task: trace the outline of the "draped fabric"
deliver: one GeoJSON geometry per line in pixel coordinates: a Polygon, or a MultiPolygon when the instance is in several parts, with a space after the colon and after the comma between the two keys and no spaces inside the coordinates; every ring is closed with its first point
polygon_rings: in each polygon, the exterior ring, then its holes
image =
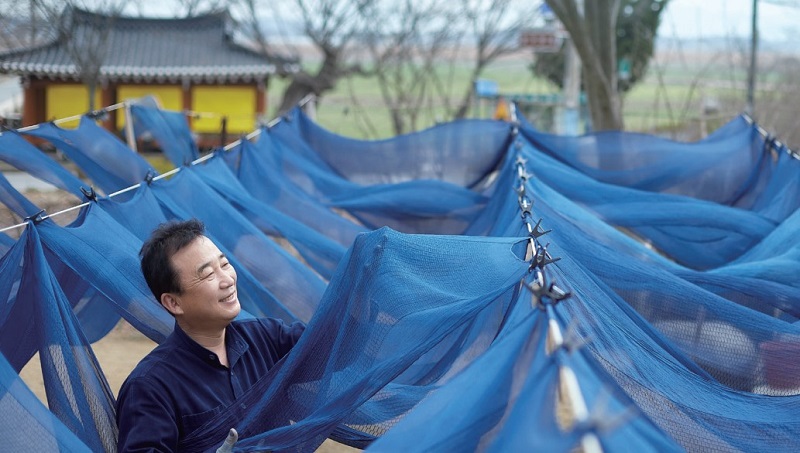
{"type": "MultiPolygon", "coordinates": [[[[7,341],[11,333],[22,342],[3,341],[3,354],[13,364],[23,364],[38,349],[50,411],[72,432],[93,451],[113,449],[116,441],[116,428],[113,409],[113,396],[68,301],[52,271],[47,265],[42,246],[35,227],[26,230],[5,258],[0,266],[8,271],[10,267],[20,267],[20,259],[24,262],[27,272],[4,273],[3,286],[0,293],[4,295],[2,337],[7,341]]],[[[18,407],[13,413],[28,410],[18,407]]]]}
{"type": "Polygon", "coordinates": [[[346,250],[343,245],[328,237],[317,232],[305,224],[252,196],[235,176],[224,160],[221,154],[217,154],[202,166],[197,168],[200,178],[247,217],[262,230],[272,235],[286,238],[310,267],[324,278],[329,279],[346,250]]]}
{"type": "Polygon", "coordinates": [[[768,181],[768,178],[751,178],[752,175],[768,174],[771,167],[763,157],[768,150],[766,146],[767,138],[759,134],[757,127],[740,115],[700,141],[692,143],[680,143],[643,134],[613,131],[606,131],[575,137],[554,135],[538,131],[522,117],[524,136],[540,150],[577,169],[591,178],[607,183],[643,190],[684,195],[713,201],[723,204],[748,205],[745,193],[768,181]]]}
{"type": "Polygon", "coordinates": [[[90,176],[91,181],[107,194],[126,188],[135,183],[142,181],[148,173],[155,171],[149,163],[136,154],[116,137],[106,130],[97,125],[96,122],[84,116],[80,121],[77,129],[66,129],[60,128],[52,123],[45,123],[34,129],[26,132],[26,135],[47,139],[90,176]]]}
{"type": "Polygon", "coordinates": [[[43,153],[15,132],[7,131],[0,134],[0,159],[16,168],[82,199],[80,188],[86,186],[83,182],[54,160],[43,153]]]}
{"type": "Polygon", "coordinates": [[[130,106],[131,117],[128,121],[133,121],[136,138],[147,138],[154,139],[167,158],[177,167],[190,163],[199,157],[199,150],[192,136],[184,113],[168,111],[142,104],[135,104],[130,106]]]}
{"type": "Polygon", "coordinates": [[[241,183],[253,197],[300,221],[321,234],[328,237],[345,246],[349,246],[357,234],[368,230],[350,218],[346,218],[335,212],[289,179],[285,173],[284,166],[273,160],[273,150],[267,145],[269,141],[264,134],[255,145],[245,140],[224,157],[241,183]]]}
{"type": "MultiPolygon", "coordinates": [[[[12,421],[37,420],[35,441],[73,451],[114,449],[113,400],[90,346],[122,317],[157,343],[169,333],[172,320],[148,292],[138,268],[137,251],[155,226],[168,219],[200,218],[237,270],[244,317],[265,315],[309,322],[295,349],[232,406],[183,439],[182,450],[216,450],[232,426],[240,432],[237,451],[312,451],[327,437],[373,451],[571,451],[576,448],[645,451],[796,451],[800,429],[800,167],[799,156],[740,116],[699,142],[681,143],[643,134],[607,132],[571,138],[542,133],[522,118],[519,123],[478,120],[442,124],[421,132],[377,142],[353,140],[324,131],[297,108],[254,139],[214,153],[195,165],[184,165],[198,156],[183,114],[135,107],[137,134],[152,134],[181,171],[162,179],[142,157],[87,119],[72,131],[45,124],[30,134],[53,143],[105,194],[134,186],[117,197],[85,196],[83,182],[14,133],[0,134],[0,159],[89,202],[68,226],[32,217],[18,239],[1,238],[0,283],[0,387],[12,421]],[[30,396],[16,374],[37,351],[43,364],[49,412],[30,396]]],[[[0,201],[22,218],[37,213],[38,207],[0,178],[0,201]]],[[[19,445],[17,433],[0,428],[8,445],[19,445]]]]}
{"type": "Polygon", "coordinates": [[[464,187],[474,186],[496,168],[497,164],[510,140],[511,124],[502,121],[465,120],[441,124],[427,130],[380,141],[362,141],[339,136],[323,129],[307,117],[301,109],[293,109],[270,131],[296,153],[331,172],[357,184],[369,185],[426,179],[449,182],[464,187]]]}
{"type": "Polygon", "coordinates": [[[39,400],[29,389],[3,356],[0,356],[0,392],[4,396],[0,401],[0,417],[2,421],[0,425],[0,434],[4,443],[4,448],[10,451],[53,451],[76,452],[90,452],[91,450],[46,407],[39,400]]]}
{"type": "MultiPolygon", "coordinates": [[[[411,232],[461,233],[480,209],[485,201],[485,197],[468,189],[446,181],[431,179],[421,179],[390,184],[379,183],[365,186],[346,179],[334,173],[308,153],[300,154],[280,141],[273,131],[265,131],[259,136],[257,158],[262,160],[260,167],[269,167],[281,171],[281,179],[289,178],[288,184],[295,187],[296,197],[310,198],[331,208],[341,208],[358,219],[363,224],[371,228],[383,225],[411,232]]],[[[438,135],[433,131],[417,133],[417,142],[435,142],[438,135]]],[[[242,166],[240,171],[247,171],[248,166],[242,166]]]]}

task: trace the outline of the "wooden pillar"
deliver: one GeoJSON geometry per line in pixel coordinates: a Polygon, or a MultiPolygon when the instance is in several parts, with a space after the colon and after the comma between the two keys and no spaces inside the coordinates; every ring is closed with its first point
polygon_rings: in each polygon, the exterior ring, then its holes
{"type": "Polygon", "coordinates": [[[39,81],[23,80],[23,104],[22,125],[26,126],[38,124],[45,121],[45,84],[39,81]]]}
{"type": "MultiPolygon", "coordinates": [[[[184,111],[189,111],[193,110],[192,95],[192,83],[188,78],[184,78],[182,82],[182,102],[184,111]]],[[[187,116],[187,121],[189,125],[190,131],[193,127],[193,120],[191,116],[187,116]]]]}
{"type": "Polygon", "coordinates": [[[266,87],[268,83],[268,77],[264,81],[260,81],[257,85],[256,102],[256,118],[264,118],[266,112],[267,98],[267,94],[266,87]]]}
{"type": "MultiPolygon", "coordinates": [[[[103,84],[101,94],[101,101],[102,107],[107,107],[116,103],[116,85],[108,82],[103,84]]],[[[103,128],[113,133],[116,133],[116,119],[117,111],[113,110],[108,113],[108,117],[103,123],[103,128]]]]}

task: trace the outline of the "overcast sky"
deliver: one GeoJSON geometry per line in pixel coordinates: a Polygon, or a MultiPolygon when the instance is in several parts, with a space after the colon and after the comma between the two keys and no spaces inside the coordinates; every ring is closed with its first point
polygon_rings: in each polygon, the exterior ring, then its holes
{"type": "MultiPolygon", "coordinates": [[[[659,34],[663,37],[673,37],[687,39],[696,38],[729,37],[733,36],[746,37],[750,36],[752,11],[752,0],[671,0],[664,14],[659,34]]],[[[758,6],[758,29],[763,41],[796,41],[800,28],[800,1],[784,0],[760,0],[758,6]]]]}
{"type": "MultiPolygon", "coordinates": [[[[752,0],[670,0],[663,17],[663,21],[659,33],[661,37],[685,39],[725,37],[749,37],[751,27],[752,0]]],[[[759,0],[758,19],[759,31],[763,41],[780,42],[795,41],[800,33],[800,0],[759,0]]],[[[169,7],[170,0],[138,0],[145,14],[171,15],[174,9],[169,7]]],[[[275,8],[283,11],[281,15],[283,20],[297,20],[292,0],[273,0],[272,6],[260,12],[264,17],[272,15],[275,8]]]]}

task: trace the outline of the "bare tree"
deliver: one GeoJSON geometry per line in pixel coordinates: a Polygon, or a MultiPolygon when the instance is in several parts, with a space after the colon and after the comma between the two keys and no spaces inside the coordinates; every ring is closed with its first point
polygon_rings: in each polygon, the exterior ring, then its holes
{"type": "Polygon", "coordinates": [[[175,12],[177,16],[191,17],[209,11],[217,11],[227,9],[231,4],[239,3],[235,0],[177,0],[175,4],[175,12]]]}
{"type": "Polygon", "coordinates": [[[475,40],[475,55],[470,77],[470,82],[453,116],[457,120],[465,117],[473,100],[474,92],[473,86],[486,67],[502,56],[520,50],[518,36],[522,28],[528,25],[535,17],[535,12],[524,7],[512,8],[514,0],[461,0],[459,7],[468,26],[467,30],[475,40]]]}
{"type": "Polygon", "coordinates": [[[361,65],[347,63],[347,49],[363,26],[360,13],[362,9],[369,6],[372,0],[295,0],[302,17],[304,32],[322,57],[322,61],[315,73],[304,70],[287,75],[292,79],[283,94],[279,110],[283,112],[289,109],[305,96],[312,93],[319,96],[335,87],[338,80],[350,74],[363,72],[361,65]]]}
{"type": "Polygon", "coordinates": [[[395,133],[400,134],[416,129],[419,117],[425,104],[434,96],[432,85],[439,60],[444,58],[444,49],[456,40],[459,32],[452,24],[456,17],[455,10],[436,0],[424,1],[405,0],[401,2],[384,2],[374,4],[372,8],[363,12],[370,18],[369,26],[364,35],[365,44],[371,55],[371,71],[377,79],[383,100],[389,111],[395,133]]]}
{"type": "Polygon", "coordinates": [[[616,24],[621,0],[545,0],[567,30],[581,59],[588,103],[594,130],[602,130],[623,129],[623,123],[617,75],[616,38],[616,24]],[[582,10],[578,5],[582,3],[582,10]]]}
{"type": "Polygon", "coordinates": [[[109,35],[114,22],[126,4],[126,0],[98,0],[84,3],[77,1],[59,2],[37,1],[36,6],[41,13],[54,28],[59,40],[63,42],[76,68],[78,78],[88,87],[89,109],[95,110],[95,94],[100,83],[100,71],[107,54],[109,45],[109,35]],[[91,5],[93,13],[83,13],[77,10],[88,10],[87,5],[91,5]]]}
{"type": "MultiPolygon", "coordinates": [[[[453,84],[442,78],[441,73],[448,70],[444,60],[449,58],[452,73],[458,46],[463,44],[466,35],[475,40],[474,63],[471,73],[471,81],[477,79],[486,67],[501,56],[517,49],[519,29],[533,17],[512,6],[515,0],[461,0],[457,3],[426,1],[337,0],[295,0],[305,34],[322,58],[317,70],[286,74],[291,80],[283,95],[279,110],[284,112],[309,93],[320,95],[334,88],[341,78],[354,74],[375,76],[378,81],[382,97],[390,112],[396,133],[416,128],[423,105],[445,105],[445,116],[460,118],[466,117],[473,95],[472,82],[462,94],[454,96],[458,99],[456,108],[451,108],[453,84]],[[357,62],[365,57],[361,49],[369,50],[369,71],[357,62]]],[[[237,8],[240,28],[265,55],[273,54],[272,45],[266,41],[257,12],[264,7],[271,8],[274,15],[281,13],[275,3],[256,0],[230,0],[230,5],[237,8]]],[[[294,48],[294,57],[300,59],[301,53],[294,48]]]]}
{"type": "Polygon", "coordinates": [[[43,42],[52,36],[52,30],[41,15],[37,5],[41,1],[31,0],[24,2],[16,0],[0,0],[0,49],[14,49],[34,46],[43,42]]]}
{"type": "Polygon", "coordinates": [[[256,46],[258,51],[264,55],[268,55],[272,53],[271,48],[266,38],[260,22],[258,13],[259,5],[257,0],[239,0],[238,2],[244,10],[243,19],[238,21],[239,26],[244,34],[250,37],[256,46]]]}

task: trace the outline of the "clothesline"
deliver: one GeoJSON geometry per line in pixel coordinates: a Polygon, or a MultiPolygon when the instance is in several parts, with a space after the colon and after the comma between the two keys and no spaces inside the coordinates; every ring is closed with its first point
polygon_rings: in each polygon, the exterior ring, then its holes
{"type": "MultiPolygon", "coordinates": [[[[100,112],[107,112],[115,110],[126,107],[128,101],[115,104],[93,111],[67,117],[56,119],[52,121],[55,124],[60,124],[80,119],[82,117],[88,114],[94,114],[100,112]]],[[[24,132],[36,129],[40,127],[40,124],[33,124],[35,125],[26,126],[15,130],[19,132],[24,132]]]]}
{"type": "Polygon", "coordinates": [[[762,137],[767,138],[771,138],[773,145],[774,149],[778,150],[784,148],[786,152],[790,154],[790,156],[800,161],[800,152],[793,150],[778,140],[772,135],[757,123],[747,113],[742,113],[742,116],[749,124],[754,125],[757,131],[762,137]]]}
{"type": "MultiPolygon", "coordinates": [[[[40,221],[79,209],[89,205],[92,201],[89,201],[38,218],[40,221]]],[[[141,187],[141,182],[112,193],[108,195],[108,199],[141,187]]],[[[167,172],[153,177],[153,181],[162,179],[175,174],[179,172],[182,167],[177,167],[167,172]]],[[[0,233],[27,226],[27,221],[0,229],[0,233]]],[[[213,157],[213,153],[209,153],[191,162],[190,165],[195,165],[203,162],[213,157]]],[[[316,97],[313,93],[306,96],[299,101],[297,105],[302,107],[316,97]]],[[[228,151],[241,143],[242,137],[226,145],[221,150],[228,151]]],[[[245,139],[250,140],[260,135],[261,127],[245,135],[245,139]]],[[[54,120],[54,123],[70,121],[81,118],[85,114],[54,120]]],[[[282,116],[278,116],[265,125],[269,128],[273,127],[281,121],[282,116]]],[[[116,104],[99,110],[118,109],[126,106],[126,102],[116,104]]],[[[40,126],[38,124],[19,129],[18,131],[31,130],[40,126]]]]}
{"type": "MultiPolygon", "coordinates": [[[[88,201],[65,209],[39,218],[42,220],[70,212],[74,210],[82,208],[89,205],[92,201],[88,201]]],[[[112,193],[108,195],[108,199],[141,187],[141,183],[136,184],[112,193]]],[[[181,170],[182,167],[177,167],[167,172],[153,177],[153,181],[162,179],[177,173],[181,170]]],[[[195,165],[203,162],[213,156],[213,153],[209,153],[191,162],[190,165],[195,165]]],[[[17,228],[26,227],[27,221],[19,224],[14,225],[0,229],[0,233],[17,228]]],[[[245,135],[248,140],[259,135],[260,129],[245,135]]],[[[235,142],[225,146],[223,150],[227,151],[240,143],[241,139],[235,142]]],[[[267,127],[272,127],[280,121],[280,117],[269,123],[267,127]]]]}
{"type": "MultiPolygon", "coordinates": [[[[519,153],[516,162],[518,183],[513,186],[517,192],[521,218],[529,234],[529,249],[531,265],[531,271],[535,271],[534,282],[527,285],[531,292],[531,303],[534,309],[543,308],[547,315],[548,321],[547,335],[553,348],[547,354],[555,354],[557,349],[570,347],[565,340],[558,321],[553,312],[553,306],[570,296],[569,292],[558,288],[553,280],[546,275],[546,267],[557,262],[559,258],[554,258],[547,252],[547,245],[542,245],[539,238],[550,232],[541,229],[541,219],[535,226],[531,226],[533,200],[528,198],[526,186],[529,174],[526,168],[527,160],[519,153]],[[548,304],[543,303],[542,296],[550,300],[548,304]]],[[[568,364],[562,361],[552,362],[561,368],[560,378],[563,382],[565,395],[570,401],[569,407],[572,411],[572,415],[577,423],[586,423],[590,416],[576,373],[568,364]]],[[[589,432],[581,438],[580,442],[584,451],[594,453],[603,452],[599,439],[594,433],[589,432]]],[[[512,119],[516,119],[516,110],[512,107],[512,119]]]]}

